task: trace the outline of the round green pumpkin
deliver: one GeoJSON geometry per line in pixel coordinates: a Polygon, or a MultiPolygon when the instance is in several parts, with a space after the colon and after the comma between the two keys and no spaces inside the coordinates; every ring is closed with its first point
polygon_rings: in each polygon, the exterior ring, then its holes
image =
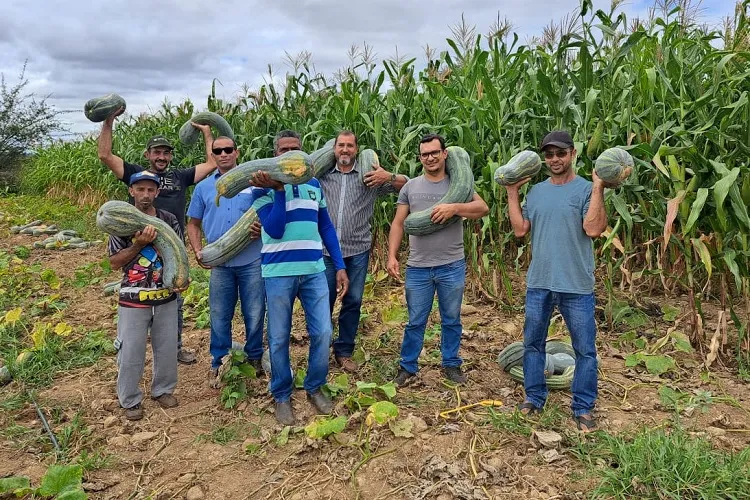
{"type": "Polygon", "coordinates": [[[120,108],[126,108],[126,103],[124,99],[116,93],[112,93],[104,96],[93,98],[86,102],[84,106],[84,114],[91,122],[101,122],[105,120],[120,108]]]}
{"type": "Polygon", "coordinates": [[[607,183],[619,185],[621,182],[620,177],[625,169],[634,167],[634,162],[633,158],[628,152],[621,148],[615,147],[606,150],[595,160],[595,171],[598,177],[607,183]]]}

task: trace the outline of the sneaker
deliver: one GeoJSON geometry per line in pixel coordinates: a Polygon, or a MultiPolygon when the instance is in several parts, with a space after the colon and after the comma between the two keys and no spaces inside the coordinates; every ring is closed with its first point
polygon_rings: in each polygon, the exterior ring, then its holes
{"type": "Polygon", "coordinates": [[[307,398],[314,406],[317,410],[319,414],[328,415],[332,412],[333,404],[330,398],[329,398],[319,390],[312,393],[307,393],[307,398]]]}
{"type": "Polygon", "coordinates": [[[196,362],[196,357],[193,352],[183,348],[178,350],[177,358],[179,363],[186,364],[192,364],[196,362]]]}
{"type": "Polygon", "coordinates": [[[290,400],[285,402],[276,402],[275,407],[275,417],[277,421],[283,425],[287,426],[291,426],[295,424],[295,419],[292,405],[290,400]]]}
{"type": "Polygon", "coordinates": [[[154,398],[153,398],[160,406],[162,408],[173,408],[178,406],[178,400],[171,394],[166,394],[166,393],[154,398]]]}
{"type": "Polygon", "coordinates": [[[139,420],[143,418],[143,410],[140,403],[132,407],[124,410],[125,418],[132,421],[139,420]]]}
{"type": "Polygon", "coordinates": [[[351,357],[347,357],[341,356],[343,357],[334,356],[335,361],[338,366],[345,372],[351,373],[355,373],[359,370],[357,364],[353,361],[351,357]]]}
{"type": "Polygon", "coordinates": [[[416,374],[411,373],[404,369],[399,367],[398,373],[394,379],[394,383],[398,386],[401,387],[407,384],[412,378],[416,376],[416,374]]]}
{"type": "Polygon", "coordinates": [[[456,367],[444,367],[443,372],[444,376],[450,381],[456,384],[465,384],[468,379],[466,375],[462,372],[460,365],[456,367]]]}

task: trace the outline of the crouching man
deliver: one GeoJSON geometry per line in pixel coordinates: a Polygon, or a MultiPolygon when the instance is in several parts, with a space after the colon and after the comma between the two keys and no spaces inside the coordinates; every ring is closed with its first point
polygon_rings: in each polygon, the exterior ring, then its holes
{"type": "MultiPolygon", "coordinates": [[[[128,420],[140,420],[143,416],[140,382],[144,371],[147,338],[150,330],[153,358],[153,371],[151,389],[151,397],[163,408],[173,408],[179,404],[173,394],[177,381],[177,339],[178,317],[177,294],[163,287],[163,262],[153,243],[157,234],[153,226],[149,225],[131,237],[110,236],[108,246],[111,268],[124,270],[119,296],[117,336],[116,342],[118,370],[117,391],[119,402],[128,420]]],[[[148,171],[141,171],[130,176],[129,189],[136,208],[147,215],[154,216],[168,223],[182,240],[182,232],[174,214],[154,208],[153,203],[159,192],[159,176],[148,171]]]]}

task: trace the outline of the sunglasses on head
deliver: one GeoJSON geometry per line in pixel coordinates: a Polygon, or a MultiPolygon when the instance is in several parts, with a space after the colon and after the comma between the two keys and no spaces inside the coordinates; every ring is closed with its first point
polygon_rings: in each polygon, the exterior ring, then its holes
{"type": "Polygon", "coordinates": [[[212,148],[212,150],[213,154],[218,155],[219,155],[223,152],[227,154],[230,154],[235,151],[236,148],[233,146],[228,146],[230,147],[216,148],[212,148]]]}
{"type": "Polygon", "coordinates": [[[547,159],[551,159],[555,157],[559,158],[563,158],[568,155],[568,151],[566,148],[565,150],[549,151],[545,151],[544,154],[544,158],[547,159]]]}

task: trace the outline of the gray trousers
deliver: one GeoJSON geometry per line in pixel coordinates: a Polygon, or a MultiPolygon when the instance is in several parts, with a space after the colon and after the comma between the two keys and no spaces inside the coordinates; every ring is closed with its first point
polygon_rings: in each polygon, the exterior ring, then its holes
{"type": "Polygon", "coordinates": [[[184,319],[183,318],[183,308],[184,300],[181,293],[178,293],[176,301],[177,303],[177,321],[178,319],[177,328],[177,343],[178,351],[182,349],[183,342],[182,341],[182,335],[184,319]]]}
{"type": "Polygon", "coordinates": [[[156,398],[164,394],[172,394],[177,384],[177,341],[178,301],[174,300],[166,304],[145,308],[136,308],[118,307],[117,345],[119,345],[117,357],[118,370],[117,393],[121,407],[130,408],[140,403],[143,397],[140,385],[144,370],[148,334],[150,329],[153,358],[153,372],[151,388],[151,397],[156,398]]]}

